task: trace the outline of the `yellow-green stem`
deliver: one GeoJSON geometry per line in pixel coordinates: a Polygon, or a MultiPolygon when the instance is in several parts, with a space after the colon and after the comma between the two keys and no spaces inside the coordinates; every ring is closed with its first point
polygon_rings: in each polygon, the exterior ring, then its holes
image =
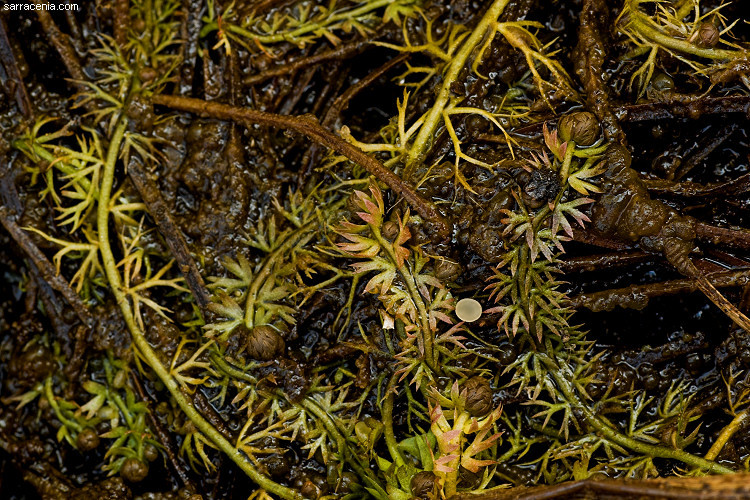
{"type": "Polygon", "coordinates": [[[566,186],[572,160],[575,152],[576,146],[575,142],[571,140],[567,142],[567,147],[563,161],[560,174],[562,186],[566,186]]]}
{"type": "Polygon", "coordinates": [[[82,428],[76,421],[67,419],[63,414],[52,389],[51,377],[48,377],[44,384],[44,395],[55,413],[58,419],[65,426],[71,428],[76,432],[80,432],[82,428]]]}
{"type": "Polygon", "coordinates": [[[422,161],[422,157],[426,151],[442,118],[444,109],[449,102],[451,94],[450,86],[458,79],[460,73],[466,66],[467,60],[476,47],[480,44],[487,31],[496,21],[510,0],[495,0],[453,58],[444,76],[443,83],[436,98],[433,106],[427,114],[418,134],[408,152],[406,165],[402,176],[404,180],[408,181],[418,163],[422,161]]]}
{"type": "Polygon", "coordinates": [[[384,436],[388,450],[397,467],[401,467],[405,465],[404,460],[399,451],[393,428],[392,413],[393,412],[394,396],[389,383],[388,393],[385,398],[382,405],[382,416],[384,427],[384,436]]]}
{"type": "Polygon", "coordinates": [[[374,1],[366,2],[363,6],[356,9],[343,12],[333,15],[324,22],[312,23],[308,23],[292,31],[279,33],[272,35],[259,35],[252,32],[239,26],[230,24],[225,28],[229,31],[262,44],[279,43],[277,42],[289,41],[293,42],[296,38],[324,29],[342,20],[356,18],[393,3],[393,0],[376,0],[374,1]]]}
{"type": "MultiPolygon", "coordinates": [[[[434,334],[429,325],[429,315],[425,304],[411,274],[407,272],[404,265],[399,271],[408,290],[411,297],[415,304],[419,318],[424,351],[424,358],[425,362],[431,370],[435,371],[437,367],[435,363],[434,348],[434,334]]],[[[379,229],[373,227],[373,234],[380,244],[381,248],[385,249],[394,265],[399,262],[389,242],[384,239],[380,233],[379,229]]]]}
{"type": "MultiPolygon", "coordinates": [[[[457,446],[456,451],[458,456],[446,465],[453,470],[445,474],[445,483],[443,489],[445,496],[449,498],[457,493],[458,482],[459,478],[459,467],[461,459],[460,455],[463,449],[463,444],[464,438],[462,431],[454,439],[450,441],[450,444],[457,446]]],[[[454,422],[452,428],[455,430],[462,430],[471,416],[465,412],[461,412],[454,422]]]]}
{"type": "Polygon", "coordinates": [[[636,31],[648,40],[668,49],[675,51],[693,55],[699,57],[714,60],[729,60],[748,56],[747,51],[730,50],[701,47],[685,40],[676,39],[662,32],[649,17],[642,13],[638,8],[640,0],[628,0],[631,18],[631,24],[636,31]]]}
{"type": "Polygon", "coordinates": [[[746,422],[750,414],[750,409],[746,409],[736,415],[730,423],[722,430],[717,439],[706,454],[704,458],[707,460],[715,460],[716,458],[729,440],[746,422]]]}
{"type": "Polygon", "coordinates": [[[262,474],[220,433],[197,411],[161,362],[138,326],[131,307],[123,290],[121,279],[110,244],[108,231],[109,205],[117,160],[128,122],[123,114],[119,119],[109,144],[99,194],[97,213],[97,227],[99,244],[104,270],[111,289],[129,330],[135,347],[163,383],[182,410],[198,429],[247,474],[250,478],[267,491],[285,499],[302,500],[302,496],[296,491],[278,484],[262,474]]]}
{"type": "Polygon", "coordinates": [[[570,370],[563,370],[548,356],[541,354],[542,359],[556,383],[559,389],[570,404],[581,411],[586,422],[602,436],[611,442],[644,455],[680,461],[688,465],[710,473],[725,474],[730,474],[736,471],[717,463],[691,454],[681,450],[646,443],[632,438],[618,432],[607,422],[592,412],[588,405],[583,403],[575,392],[571,382],[574,376],[570,370]]]}
{"type": "Polygon", "coordinates": [[[253,328],[255,319],[255,306],[260,288],[271,273],[274,264],[279,255],[291,248],[299,239],[305,230],[309,229],[317,221],[313,221],[302,226],[288,235],[285,241],[272,253],[267,256],[260,272],[255,276],[249,289],[245,312],[244,324],[249,329],[253,328]]]}

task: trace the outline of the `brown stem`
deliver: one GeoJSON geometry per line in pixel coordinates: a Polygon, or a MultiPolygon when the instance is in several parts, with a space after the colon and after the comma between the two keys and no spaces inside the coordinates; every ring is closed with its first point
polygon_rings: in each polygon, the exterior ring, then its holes
{"type": "Polygon", "coordinates": [[[529,487],[521,486],[509,489],[504,487],[479,493],[459,493],[449,500],[545,500],[569,498],[637,498],[655,500],[673,499],[678,500],[698,500],[747,499],[746,487],[750,478],[750,474],[741,474],[689,478],[685,477],[643,480],[637,479],[604,479],[594,480],[590,479],[562,483],[554,485],[529,487]]]}
{"type": "Polygon", "coordinates": [[[701,140],[698,146],[698,151],[690,156],[679,168],[674,175],[675,180],[679,180],[686,176],[693,168],[704,161],[708,156],[720,146],[737,130],[738,126],[735,122],[724,127],[715,136],[701,140]]]}
{"type": "Polygon", "coordinates": [[[244,108],[235,107],[213,102],[209,102],[198,99],[164,95],[153,95],[153,102],[170,108],[225,120],[230,120],[242,123],[249,127],[259,124],[295,131],[345,156],[352,161],[360,165],[408,202],[424,219],[435,224],[437,234],[442,237],[448,237],[449,227],[445,218],[432,203],[424,199],[401,179],[377,160],[320,126],[314,117],[280,115],[244,108]]]}
{"type": "Polygon", "coordinates": [[[750,191],[750,173],[747,173],[728,181],[719,183],[704,184],[688,181],[683,181],[677,182],[664,179],[650,179],[646,178],[642,179],[644,184],[650,193],[665,195],[673,195],[685,197],[701,197],[712,196],[720,194],[724,197],[736,196],[750,191]]]}
{"type": "Polygon", "coordinates": [[[37,7],[36,13],[49,41],[55,48],[59,54],[66,68],[73,79],[83,81],[87,79],[83,71],[77,55],[66,34],[61,32],[48,12],[49,4],[46,0],[33,0],[37,7]]]}
{"type": "Polygon", "coordinates": [[[123,47],[126,43],[130,23],[129,6],[130,0],[115,0],[114,5],[113,26],[114,24],[114,39],[118,46],[123,47]]]}
{"type": "Polygon", "coordinates": [[[587,272],[596,271],[613,267],[626,266],[637,263],[653,260],[654,256],[645,252],[644,251],[629,251],[595,255],[560,259],[559,266],[563,272],[587,272]]]}
{"type": "Polygon", "coordinates": [[[29,236],[17,225],[14,219],[9,213],[7,208],[3,206],[0,209],[0,222],[10,234],[19,246],[23,249],[39,270],[44,280],[54,289],[61,293],[65,299],[85,325],[90,328],[94,326],[94,320],[85,304],[70,286],[65,279],[56,274],[55,268],[33,242],[29,236]]]}
{"type": "Polygon", "coordinates": [[[217,411],[202,392],[198,391],[192,396],[192,400],[195,407],[218,431],[228,439],[232,439],[233,434],[217,411]]]}
{"type": "MultiPolygon", "coordinates": [[[[326,112],[321,125],[326,128],[330,128],[335,127],[339,120],[341,114],[348,106],[351,99],[356,95],[368,87],[376,80],[381,77],[388,71],[408,58],[409,54],[401,54],[382,65],[354,84],[347,88],[347,90],[335,99],[326,112]]],[[[320,146],[317,144],[312,144],[304,156],[298,178],[298,184],[302,184],[306,179],[315,162],[320,146]]]]}
{"type": "Polygon", "coordinates": [[[131,160],[128,166],[128,174],[145,205],[170,249],[196,301],[202,312],[204,319],[208,317],[207,307],[210,301],[206,287],[195,262],[190,253],[184,236],[171,217],[169,209],[163,199],[155,183],[147,174],[138,162],[131,160]]]}
{"type": "MultiPolygon", "coordinates": [[[[650,298],[662,296],[693,292],[701,288],[697,279],[689,278],[684,278],[645,285],[633,285],[622,288],[590,293],[584,293],[571,298],[571,305],[576,308],[585,307],[595,312],[614,310],[616,306],[639,309],[645,307],[650,298]]],[[[738,271],[725,271],[710,274],[704,278],[714,287],[747,286],[750,282],[750,270],[742,270],[738,271]]]]}
{"type": "Polygon", "coordinates": [[[351,99],[362,91],[394,67],[400,64],[409,58],[409,54],[404,53],[388,61],[348,88],[344,93],[337,97],[328,110],[322,122],[323,127],[330,127],[334,126],[339,118],[341,113],[346,110],[351,99]]]}
{"type": "Polygon", "coordinates": [[[613,239],[602,236],[596,234],[588,228],[580,229],[582,228],[573,228],[573,240],[577,242],[584,243],[596,246],[613,250],[625,250],[632,249],[633,246],[616,239],[613,239]]]}
{"type": "MultiPolygon", "coordinates": [[[[693,119],[699,119],[703,114],[750,113],[750,96],[742,95],[719,97],[709,97],[690,95],[675,95],[671,99],[640,104],[619,105],[614,107],[614,115],[621,122],[633,122],[648,121],[686,117],[693,119]]],[[[558,121],[559,117],[551,117],[517,128],[511,133],[530,136],[529,135],[541,134],[543,125],[552,126],[558,121]]]]}
{"type": "MultiPolygon", "coordinates": [[[[314,77],[322,68],[314,66],[304,69],[296,79],[294,86],[287,86],[283,89],[287,92],[279,92],[273,106],[268,110],[271,112],[277,112],[282,115],[291,115],[296,106],[302,99],[306,92],[302,90],[308,88],[311,84],[314,77]]],[[[335,78],[335,68],[326,68],[334,70],[333,78],[335,78]]],[[[326,70],[326,76],[332,76],[326,70]]]]}
{"type": "Polygon", "coordinates": [[[744,229],[737,229],[725,228],[711,225],[701,222],[695,222],[694,227],[697,238],[705,242],[737,249],[750,249],[750,230],[744,229]]]}
{"type": "MultiPolygon", "coordinates": [[[[149,406],[148,416],[155,435],[162,446],[166,454],[170,465],[185,486],[190,490],[195,491],[195,487],[190,479],[185,466],[178,458],[174,448],[174,444],[170,435],[164,427],[161,422],[153,413],[149,406]]],[[[132,370],[131,374],[134,385],[141,401],[155,402],[153,398],[148,397],[144,390],[136,372],[132,370]]]]}
{"type": "MultiPolygon", "coordinates": [[[[85,49],[84,48],[85,43],[83,37],[83,33],[80,24],[76,18],[74,11],[75,10],[69,9],[65,11],[65,15],[70,35],[69,38],[75,47],[78,53],[83,53],[85,49]]],[[[66,4],[71,4],[77,0],[66,0],[66,4]]]]}
{"type": "Polygon", "coordinates": [[[332,50],[306,57],[297,59],[289,63],[280,65],[249,76],[243,79],[243,84],[248,85],[254,85],[275,77],[294,73],[298,70],[319,64],[331,60],[339,60],[349,58],[362,52],[369,43],[369,40],[357,39],[356,41],[347,44],[343,44],[337,48],[332,50]]]}
{"type": "Polygon", "coordinates": [[[677,95],[668,100],[621,106],[617,107],[615,113],[620,121],[632,122],[685,117],[697,119],[704,114],[747,113],[750,108],[750,96],[707,97],[700,95],[677,95]]]}
{"type": "Polygon", "coordinates": [[[44,279],[34,262],[30,262],[30,273],[33,279],[37,284],[38,296],[44,306],[45,313],[58,337],[62,341],[66,356],[71,354],[68,332],[69,333],[71,326],[65,322],[62,316],[63,311],[63,307],[50,286],[44,279]]]}
{"type": "Polygon", "coordinates": [[[699,272],[695,265],[691,265],[691,272],[693,278],[694,278],[699,289],[720,309],[737,325],[744,329],[748,333],[750,333],[750,319],[725,297],[703,274],[699,272]]]}
{"type": "MultiPolygon", "coordinates": [[[[77,380],[84,363],[86,360],[85,355],[88,342],[88,331],[84,326],[80,325],[76,329],[74,335],[74,342],[73,351],[67,363],[63,369],[67,380],[72,381],[77,380]]],[[[72,392],[75,388],[74,384],[69,384],[66,390],[70,389],[70,400],[76,395],[72,392]]]]}
{"type": "Polygon", "coordinates": [[[0,63],[5,70],[7,81],[2,82],[6,88],[13,93],[19,110],[25,117],[30,117],[32,113],[31,104],[11,46],[7,34],[4,21],[0,18],[0,63]]]}
{"type": "Polygon", "coordinates": [[[604,72],[603,68],[607,55],[606,45],[601,37],[608,32],[609,16],[609,8],[604,0],[584,0],[580,16],[580,24],[578,36],[578,43],[574,51],[575,70],[587,94],[587,107],[594,113],[601,123],[607,140],[613,140],[621,144],[626,142],[625,134],[622,130],[610,104],[607,87],[603,80],[604,72]]]}

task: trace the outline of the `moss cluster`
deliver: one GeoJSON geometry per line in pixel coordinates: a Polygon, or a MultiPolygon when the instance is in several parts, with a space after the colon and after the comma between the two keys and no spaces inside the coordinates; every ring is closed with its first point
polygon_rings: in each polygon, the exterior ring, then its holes
{"type": "Polygon", "coordinates": [[[746,256],[750,240],[744,229],[720,227],[729,217],[744,224],[746,162],[726,156],[747,143],[719,119],[701,129],[708,139],[691,150],[678,133],[703,114],[735,117],[746,109],[750,79],[747,37],[735,20],[737,6],[704,0],[547,2],[495,0],[478,7],[465,2],[394,0],[220,2],[216,0],[122,0],[82,5],[78,13],[20,12],[1,19],[0,56],[5,93],[0,98],[0,218],[14,249],[0,251],[10,292],[2,308],[0,445],[27,482],[44,496],[89,496],[98,489],[121,499],[137,494],[187,497],[436,499],[529,486],[550,488],[567,481],[736,473],[748,470],[750,395],[747,302],[718,288],[747,285],[746,256]],[[638,308],[673,290],[704,292],[679,307],[683,315],[713,315],[716,330],[706,333],[682,319],[659,321],[659,304],[618,324],[617,314],[576,314],[576,309],[638,308]],[[671,134],[686,163],[655,173],[640,167],[655,150],[651,136],[671,134]],[[485,307],[478,321],[461,322],[453,309],[460,298],[476,299],[485,307]],[[717,181],[707,176],[708,162],[728,162],[717,181]],[[616,344],[636,332],[647,317],[645,339],[616,344]],[[698,251],[731,269],[716,274],[698,251]],[[709,196],[725,188],[732,201],[724,205],[709,196]],[[617,288],[640,279],[638,296],[617,288]]]}

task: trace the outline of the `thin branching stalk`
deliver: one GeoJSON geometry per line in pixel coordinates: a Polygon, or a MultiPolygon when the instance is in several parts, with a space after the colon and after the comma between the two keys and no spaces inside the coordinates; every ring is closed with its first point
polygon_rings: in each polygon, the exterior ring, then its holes
{"type": "Polygon", "coordinates": [[[8,232],[18,245],[22,248],[37,267],[43,278],[50,286],[61,294],[73,309],[84,324],[89,328],[93,327],[95,320],[82,300],[66,280],[56,272],[55,267],[39,249],[28,235],[16,223],[13,217],[9,216],[7,207],[0,207],[0,223],[8,232]]]}
{"type": "Polygon", "coordinates": [[[745,425],[750,417],[750,409],[746,409],[737,414],[728,425],[724,427],[711,447],[704,457],[707,460],[715,460],[728,441],[745,425]]]}
{"type": "Polygon", "coordinates": [[[384,429],[384,436],[388,450],[397,467],[402,467],[406,464],[398,448],[397,442],[394,434],[393,423],[393,413],[394,397],[393,392],[389,389],[388,393],[385,397],[383,401],[381,410],[382,414],[384,429]]]}
{"type": "Polygon", "coordinates": [[[110,244],[108,226],[110,198],[115,176],[115,169],[120,149],[128,123],[124,115],[119,118],[109,144],[100,188],[97,215],[98,241],[105,273],[117,303],[121,310],[134,344],[137,349],[169,391],[182,410],[195,426],[246,473],[256,483],[268,491],[285,499],[300,500],[304,497],[292,489],[282,486],[263,475],[219,432],[199,413],[161,362],[157,354],[151,347],[137,323],[130,304],[123,290],[122,282],[110,244]]]}
{"type": "Polygon", "coordinates": [[[458,78],[461,72],[466,66],[468,58],[500,16],[509,0],[495,0],[453,58],[443,78],[443,83],[435,99],[433,106],[427,114],[418,134],[409,150],[403,175],[404,179],[408,181],[430,145],[435,132],[443,118],[443,113],[451,98],[451,86],[458,78]]]}
{"type": "Polygon", "coordinates": [[[748,53],[744,51],[720,49],[706,47],[701,47],[686,40],[678,39],[664,33],[656,27],[651,19],[646,15],[640,11],[638,7],[642,0],[627,0],[629,11],[631,17],[630,21],[635,30],[645,38],[668,49],[712,60],[732,60],[741,57],[747,57],[748,53]]]}
{"type": "Polygon", "coordinates": [[[254,41],[257,44],[270,44],[293,40],[318,31],[325,29],[326,26],[334,25],[340,21],[357,18],[382,7],[386,7],[394,1],[392,0],[376,0],[365,2],[361,7],[351,10],[342,11],[327,18],[325,23],[320,22],[306,23],[302,26],[289,32],[283,32],[271,35],[266,35],[258,34],[233,24],[229,24],[226,28],[228,31],[254,41]]]}
{"type": "Polygon", "coordinates": [[[587,423],[598,433],[612,442],[643,455],[675,460],[710,473],[723,474],[733,474],[734,470],[710,460],[688,453],[682,450],[649,444],[632,438],[620,433],[607,422],[591,411],[590,407],[579,398],[571,384],[574,377],[570,371],[560,367],[554,360],[545,354],[539,355],[555,381],[559,389],[568,401],[581,411],[587,423]]]}
{"type": "Polygon", "coordinates": [[[274,265],[279,257],[293,247],[302,236],[306,230],[310,229],[317,221],[313,220],[287,236],[285,240],[272,253],[268,255],[263,266],[254,279],[248,290],[248,296],[245,311],[244,325],[249,329],[254,326],[255,318],[254,312],[260,289],[266,280],[273,272],[274,265]]]}
{"type": "Polygon", "coordinates": [[[166,106],[170,108],[216,118],[233,121],[249,126],[260,124],[295,131],[345,156],[355,163],[360,165],[395,192],[401,196],[425,219],[435,224],[437,234],[448,236],[448,224],[444,217],[434,205],[421,197],[418,193],[379,161],[335,135],[321,126],[313,118],[281,115],[205,101],[198,99],[164,95],[153,95],[154,104],[166,106]]]}
{"type": "MultiPolygon", "coordinates": [[[[329,435],[335,442],[339,453],[342,460],[349,464],[361,477],[370,477],[375,480],[370,471],[362,466],[357,459],[351,452],[346,439],[339,430],[329,414],[316,402],[311,398],[306,396],[300,402],[295,403],[322,421],[329,435]]],[[[257,384],[257,380],[247,373],[236,368],[226,361],[220,354],[213,352],[211,356],[212,363],[222,372],[229,376],[239,380],[243,380],[251,384],[257,384]]],[[[285,397],[283,392],[279,391],[275,394],[280,397],[285,397]]]]}

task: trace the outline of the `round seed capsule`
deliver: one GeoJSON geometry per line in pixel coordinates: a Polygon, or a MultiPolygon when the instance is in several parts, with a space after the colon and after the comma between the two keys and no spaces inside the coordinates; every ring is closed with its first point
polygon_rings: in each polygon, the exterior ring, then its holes
{"type": "Polygon", "coordinates": [[[146,464],[135,458],[128,458],[123,463],[120,470],[120,475],[129,482],[136,483],[141,481],[147,477],[149,470],[149,466],[146,464]]]}
{"type": "Polygon", "coordinates": [[[98,447],[100,442],[100,439],[96,431],[92,428],[86,428],[77,434],[76,444],[78,449],[83,452],[92,450],[98,447]]]}
{"type": "Polygon", "coordinates": [[[563,141],[574,140],[578,145],[585,146],[589,146],[595,143],[600,134],[600,125],[595,115],[589,112],[573,112],[562,117],[558,123],[558,133],[563,141]]]}
{"type": "Polygon", "coordinates": [[[479,319],[482,313],[482,307],[480,303],[473,299],[464,298],[460,300],[456,305],[455,312],[459,319],[467,323],[473,322],[479,319]]]}
{"type": "Polygon", "coordinates": [[[696,44],[703,47],[714,47],[719,42],[720,36],[720,31],[717,26],[710,22],[705,22],[700,25],[697,38],[696,44]]]}

